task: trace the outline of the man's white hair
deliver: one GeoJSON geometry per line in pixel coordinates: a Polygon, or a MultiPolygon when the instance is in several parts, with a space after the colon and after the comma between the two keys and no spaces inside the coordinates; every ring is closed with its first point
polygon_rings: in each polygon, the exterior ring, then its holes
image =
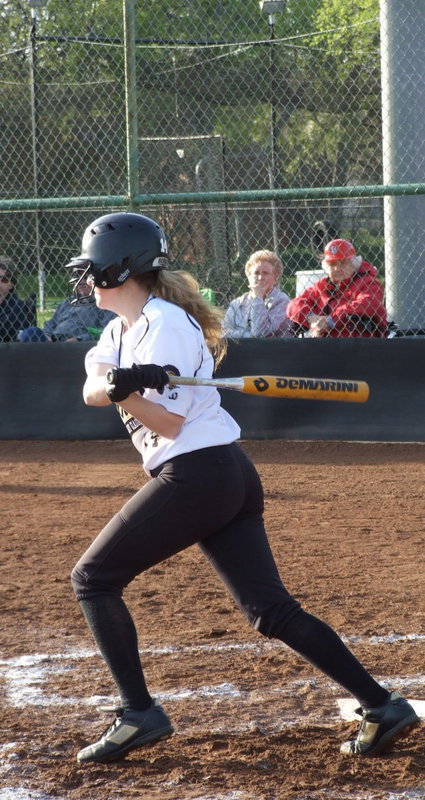
{"type": "MultiPolygon", "coordinates": [[[[352,265],[355,270],[358,270],[362,263],[363,259],[361,255],[357,254],[347,259],[352,265]]],[[[337,262],[329,262],[323,259],[321,263],[322,269],[326,271],[331,264],[337,262]]]]}

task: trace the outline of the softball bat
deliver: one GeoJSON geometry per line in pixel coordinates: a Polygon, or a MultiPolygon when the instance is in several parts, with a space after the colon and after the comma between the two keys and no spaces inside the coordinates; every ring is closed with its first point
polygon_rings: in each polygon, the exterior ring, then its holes
{"type": "Polygon", "coordinates": [[[228,389],[248,394],[269,397],[295,399],[303,399],[360,403],[366,402],[369,397],[369,386],[365,381],[321,378],[260,375],[226,378],[213,378],[183,377],[170,374],[169,385],[211,386],[221,389],[228,389]]]}

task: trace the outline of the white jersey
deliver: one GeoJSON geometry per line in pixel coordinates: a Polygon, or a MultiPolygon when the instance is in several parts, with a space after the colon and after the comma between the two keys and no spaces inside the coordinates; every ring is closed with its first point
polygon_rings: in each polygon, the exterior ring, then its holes
{"type": "MultiPolygon", "coordinates": [[[[146,303],[139,319],[129,330],[123,332],[121,319],[117,318],[111,321],[103,331],[98,342],[86,355],[86,369],[88,373],[91,363],[105,363],[117,367],[130,367],[134,364],[156,364],[177,375],[211,378],[214,364],[212,356],[206,344],[201,327],[188,313],[178,306],[162,299],[151,296],[146,303]]],[[[228,444],[239,438],[240,429],[236,422],[221,406],[220,395],[215,387],[205,387],[178,386],[165,388],[163,395],[154,390],[146,389],[144,395],[150,401],[158,403],[174,414],[183,416],[185,420],[176,439],[172,440],[159,435],[145,427],[142,423],[119,408],[120,414],[136,448],[141,454],[144,467],[147,473],[172,457],[206,447],[228,444]]]]}

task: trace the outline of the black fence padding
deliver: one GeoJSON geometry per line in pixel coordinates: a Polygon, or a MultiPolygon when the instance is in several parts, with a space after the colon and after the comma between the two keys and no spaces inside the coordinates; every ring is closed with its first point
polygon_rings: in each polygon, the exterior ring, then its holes
{"type": "Polygon", "coordinates": [[[240,423],[243,438],[279,438],[297,440],[392,441],[425,441],[425,386],[423,366],[425,362],[425,339],[301,339],[244,340],[239,343],[231,343],[226,361],[220,372],[223,376],[265,374],[289,376],[353,379],[366,381],[370,387],[370,399],[363,404],[310,400],[293,400],[257,397],[227,391],[222,393],[223,405],[240,423]]]}
{"type": "MultiPolygon", "coordinates": [[[[256,397],[228,390],[221,390],[222,404],[239,422],[242,438],[253,439],[377,441],[425,441],[425,386],[423,366],[425,362],[425,337],[408,337],[391,339],[277,339],[271,340],[249,339],[229,342],[228,356],[218,372],[218,376],[271,375],[366,380],[370,387],[370,398],[366,404],[256,397]]],[[[49,439],[53,440],[114,439],[126,438],[127,434],[114,407],[86,407],[82,398],[82,387],[85,379],[84,357],[91,344],[81,343],[62,343],[0,344],[1,379],[0,384],[0,439],[49,439]]]]}
{"type": "Polygon", "coordinates": [[[86,407],[82,397],[82,389],[85,378],[84,361],[85,354],[91,345],[85,342],[63,343],[48,343],[22,343],[0,344],[0,362],[3,379],[0,385],[0,439],[41,439],[48,440],[125,438],[127,434],[114,407],[86,407]]]}

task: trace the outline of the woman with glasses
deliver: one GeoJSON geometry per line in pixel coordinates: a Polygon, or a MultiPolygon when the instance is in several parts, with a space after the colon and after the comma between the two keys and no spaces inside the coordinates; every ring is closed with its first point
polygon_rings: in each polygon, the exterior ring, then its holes
{"type": "Polygon", "coordinates": [[[12,342],[16,341],[19,330],[26,327],[32,323],[31,313],[25,301],[20,299],[15,292],[17,272],[14,263],[10,258],[0,255],[0,342],[12,342]]]}

